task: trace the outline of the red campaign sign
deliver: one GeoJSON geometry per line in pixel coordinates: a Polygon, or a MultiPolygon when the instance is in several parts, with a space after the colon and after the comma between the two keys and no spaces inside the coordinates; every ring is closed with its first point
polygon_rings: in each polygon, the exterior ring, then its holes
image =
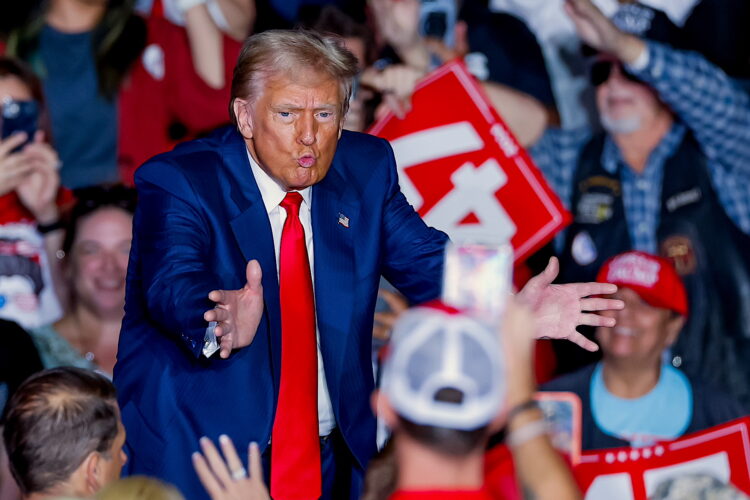
{"type": "Polygon", "coordinates": [[[412,109],[403,120],[390,113],[374,124],[369,133],[388,139],[393,147],[398,167],[401,189],[409,201],[429,225],[439,228],[455,239],[492,243],[510,240],[514,249],[516,262],[520,262],[547,242],[570,221],[570,216],[547,184],[527,153],[519,144],[463,63],[456,61],[442,66],[419,83],[412,97],[412,109]]]}
{"type": "Polygon", "coordinates": [[[750,495],[750,417],[745,417],[726,424],[688,435],[676,440],[642,448],[616,448],[583,453],[579,463],[573,470],[586,500],[647,500],[661,482],[674,477],[691,473],[708,474],[725,483],[730,483],[745,493],[750,495]]]}

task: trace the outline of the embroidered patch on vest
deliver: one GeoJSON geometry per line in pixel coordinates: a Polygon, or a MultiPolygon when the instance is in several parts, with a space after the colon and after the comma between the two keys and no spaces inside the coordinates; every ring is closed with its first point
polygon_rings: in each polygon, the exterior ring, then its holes
{"type": "Polygon", "coordinates": [[[594,188],[610,190],[613,196],[620,196],[621,190],[621,186],[619,181],[610,177],[599,175],[594,175],[596,176],[589,177],[579,182],[579,191],[584,193],[589,191],[594,188]]]}
{"type": "Polygon", "coordinates": [[[576,222],[584,224],[599,224],[608,220],[613,216],[613,209],[614,197],[612,194],[597,192],[590,192],[581,195],[576,208],[576,222]]]}
{"type": "Polygon", "coordinates": [[[699,187],[691,188],[693,189],[678,193],[668,198],[664,204],[669,212],[673,212],[687,205],[695,203],[702,199],[702,193],[699,187]]]}
{"type": "Polygon", "coordinates": [[[672,235],[663,240],[660,246],[660,252],[662,256],[672,261],[678,273],[682,276],[688,275],[693,273],[697,266],[697,260],[692,242],[688,237],[681,235],[672,235]]]}

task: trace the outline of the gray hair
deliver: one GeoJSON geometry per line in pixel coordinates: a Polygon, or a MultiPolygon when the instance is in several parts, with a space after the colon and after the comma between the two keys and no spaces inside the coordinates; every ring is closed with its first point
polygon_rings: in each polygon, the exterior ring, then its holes
{"type": "Polygon", "coordinates": [[[233,107],[236,98],[247,99],[252,102],[260,96],[266,83],[271,76],[279,74],[292,75],[301,70],[310,70],[327,75],[339,82],[342,97],[341,110],[343,116],[348,109],[353,79],[358,70],[356,57],[344,47],[342,39],[334,35],[322,34],[309,30],[270,30],[253,35],[245,41],[233,73],[229,110],[232,121],[236,126],[237,122],[233,107]]]}

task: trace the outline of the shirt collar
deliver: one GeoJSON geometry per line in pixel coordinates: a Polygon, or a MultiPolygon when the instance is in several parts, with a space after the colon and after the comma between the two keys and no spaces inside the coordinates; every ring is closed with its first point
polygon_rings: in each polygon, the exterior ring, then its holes
{"type": "MultiPolygon", "coordinates": [[[[651,153],[648,160],[646,169],[648,170],[655,165],[663,165],[664,161],[675,152],[681,143],[687,128],[682,124],[678,122],[674,122],[668,133],[663,138],[651,153]]],[[[619,164],[624,164],[621,153],[611,136],[607,134],[601,158],[601,162],[605,170],[611,174],[616,174],[619,164]]]]}
{"type": "MultiPolygon", "coordinates": [[[[267,213],[269,213],[279,205],[286,195],[286,192],[277,184],[275,180],[266,173],[258,164],[247,149],[247,154],[250,164],[252,172],[260,192],[267,213]]],[[[306,206],[310,207],[312,191],[311,186],[298,191],[301,195],[306,206]]]]}

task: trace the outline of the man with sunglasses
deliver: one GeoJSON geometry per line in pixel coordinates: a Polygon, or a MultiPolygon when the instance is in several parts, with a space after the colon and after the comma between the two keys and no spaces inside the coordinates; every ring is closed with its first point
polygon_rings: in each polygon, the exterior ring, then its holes
{"type": "MultiPolygon", "coordinates": [[[[671,352],[672,363],[692,375],[727,389],[747,407],[750,402],[750,365],[743,361],[750,356],[750,127],[750,108],[747,95],[733,85],[724,73],[699,54],[673,48],[679,30],[661,13],[636,4],[623,5],[611,21],[588,0],[566,0],[565,7],[583,42],[596,53],[589,68],[603,131],[547,129],[529,151],[553,188],[574,214],[574,221],[557,241],[562,281],[590,281],[607,258],[633,248],[671,258],[687,287],[692,315],[671,352]]],[[[560,360],[567,363],[576,353],[565,354],[560,360]]],[[[523,127],[540,127],[527,121],[523,127]]],[[[522,116],[538,116],[529,111],[522,116]]]]}

